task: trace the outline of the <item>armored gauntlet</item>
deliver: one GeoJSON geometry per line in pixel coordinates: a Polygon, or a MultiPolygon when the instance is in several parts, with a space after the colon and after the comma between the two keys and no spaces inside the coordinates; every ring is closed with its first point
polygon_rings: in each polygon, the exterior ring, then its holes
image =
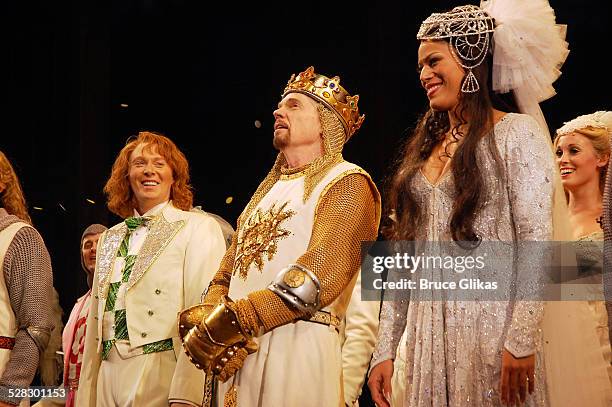
{"type": "Polygon", "coordinates": [[[247,355],[256,351],[258,347],[252,339],[253,335],[252,328],[241,321],[238,303],[234,303],[226,296],[215,306],[202,304],[189,308],[181,313],[179,320],[179,327],[184,348],[191,361],[198,368],[203,370],[208,374],[215,374],[222,381],[229,379],[242,365],[247,355]]]}

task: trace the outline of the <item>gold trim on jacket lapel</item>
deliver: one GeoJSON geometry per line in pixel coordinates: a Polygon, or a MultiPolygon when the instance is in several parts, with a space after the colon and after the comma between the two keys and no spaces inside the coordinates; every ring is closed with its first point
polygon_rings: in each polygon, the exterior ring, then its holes
{"type": "Polygon", "coordinates": [[[101,247],[98,256],[98,262],[97,266],[99,287],[98,285],[98,295],[101,301],[105,300],[108,290],[109,284],[119,247],[127,231],[127,227],[124,223],[118,227],[109,229],[104,233],[101,247]]]}
{"type": "Polygon", "coordinates": [[[126,290],[130,289],[144,274],[148,270],[181,228],[185,225],[185,221],[181,220],[171,223],[166,220],[164,214],[165,210],[151,222],[148,233],[142,247],[139,252],[126,286],[126,290]]]}

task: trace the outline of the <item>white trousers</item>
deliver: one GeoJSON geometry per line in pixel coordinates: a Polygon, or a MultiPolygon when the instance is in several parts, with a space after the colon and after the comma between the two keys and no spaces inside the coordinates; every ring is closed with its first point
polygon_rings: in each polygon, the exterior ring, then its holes
{"type": "Polygon", "coordinates": [[[176,364],[175,352],[171,350],[149,354],[145,354],[124,359],[120,356],[115,347],[113,347],[107,360],[102,361],[98,375],[96,401],[96,407],[167,407],[169,390],[176,364]]]}

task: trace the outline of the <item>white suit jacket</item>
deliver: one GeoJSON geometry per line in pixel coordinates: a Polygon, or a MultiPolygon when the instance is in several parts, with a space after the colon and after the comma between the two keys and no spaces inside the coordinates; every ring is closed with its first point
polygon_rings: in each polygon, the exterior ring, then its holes
{"type": "MultiPolygon", "coordinates": [[[[205,375],[188,360],[182,349],[178,332],[177,315],[183,309],[200,302],[201,296],[216,272],[226,249],[225,241],[218,222],[212,217],[204,213],[182,211],[169,204],[163,210],[161,215],[151,222],[147,236],[139,252],[128,281],[125,297],[128,330],[131,347],[137,347],[172,337],[177,361],[173,376],[169,399],[190,401],[198,406],[202,402],[205,375]]],[[[114,262],[118,249],[127,229],[123,222],[106,231],[100,238],[93,285],[91,306],[87,324],[84,355],[76,405],[84,407],[95,407],[97,378],[101,357],[103,314],[114,262]]],[[[150,389],[156,389],[153,382],[150,389]]]]}

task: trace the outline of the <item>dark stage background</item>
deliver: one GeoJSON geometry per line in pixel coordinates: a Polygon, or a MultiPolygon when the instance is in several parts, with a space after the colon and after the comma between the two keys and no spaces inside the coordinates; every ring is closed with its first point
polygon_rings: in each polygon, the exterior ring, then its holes
{"type": "MultiPolygon", "coordinates": [[[[345,157],[367,169],[380,186],[406,134],[426,106],[426,97],[419,86],[416,68],[416,32],[421,21],[432,12],[447,10],[464,1],[389,2],[349,3],[314,3],[294,2],[277,5],[252,4],[240,7],[234,2],[207,2],[179,0],[116,0],[108,2],[29,2],[6,0],[1,14],[4,116],[0,147],[14,164],[24,187],[34,221],[47,243],[53,261],[55,282],[65,313],[87,288],[79,262],[79,239],[83,228],[94,221],[112,225],[119,220],[107,211],[101,191],[115,156],[129,136],[146,129],[164,132],[178,144],[190,161],[196,203],[233,223],[272,164],[276,154],[271,145],[274,107],[289,76],[313,64],[317,72],[340,75],[344,87],[361,95],[360,106],[367,117],[363,127],[345,148],[345,157]]],[[[550,0],[560,23],[567,24],[570,55],[555,86],[559,94],[542,105],[551,130],[579,114],[611,108],[608,59],[611,39],[609,1],[550,0]]]]}

